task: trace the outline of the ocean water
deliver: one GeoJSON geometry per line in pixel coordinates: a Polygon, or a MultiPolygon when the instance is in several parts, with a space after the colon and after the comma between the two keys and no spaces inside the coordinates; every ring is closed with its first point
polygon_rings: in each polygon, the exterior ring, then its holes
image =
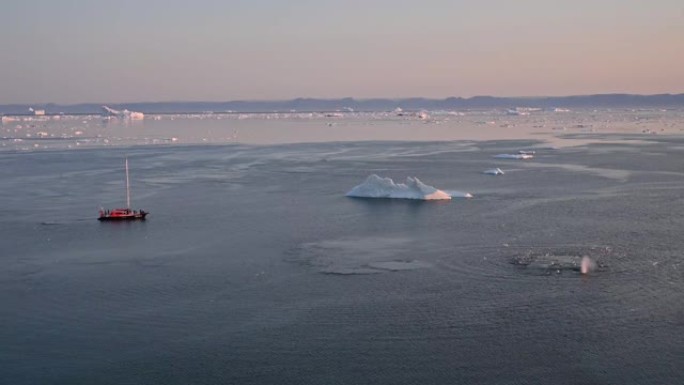
{"type": "Polygon", "coordinates": [[[146,120],[141,125],[103,124],[99,119],[4,123],[3,149],[0,154],[0,383],[15,384],[414,384],[436,383],[673,384],[684,382],[684,262],[681,232],[684,227],[684,137],[677,136],[681,120],[652,113],[647,132],[626,113],[615,133],[585,129],[601,119],[581,116],[540,128],[534,114],[516,127],[476,123],[481,119],[518,119],[499,115],[455,118],[442,124],[364,117],[335,120],[325,118],[204,120],[193,118],[146,120]],[[470,191],[474,198],[440,201],[348,199],[344,194],[372,173],[402,181],[409,175],[444,191],[470,191]],[[96,220],[98,207],[122,206],[125,198],[123,158],[129,158],[133,207],[151,212],[146,222],[101,223],[96,220]],[[496,159],[494,155],[532,149],[537,152],[531,160],[496,159]],[[579,272],[581,258],[587,256],[596,266],[588,275],[579,272]],[[512,127],[516,134],[498,140],[484,137],[512,127]],[[453,132],[460,118],[472,122],[461,132],[453,132]],[[504,176],[483,175],[482,170],[499,167],[504,176]],[[495,133],[479,131],[496,126],[495,133]]]}

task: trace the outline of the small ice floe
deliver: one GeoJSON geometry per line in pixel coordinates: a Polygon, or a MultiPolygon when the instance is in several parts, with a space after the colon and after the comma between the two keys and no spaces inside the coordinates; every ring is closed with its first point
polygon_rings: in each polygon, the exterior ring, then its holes
{"type": "Polygon", "coordinates": [[[495,158],[506,159],[517,159],[522,160],[531,159],[535,156],[531,154],[522,154],[518,153],[520,154],[499,154],[494,156],[495,158]]]}
{"type": "MultiPolygon", "coordinates": [[[[345,195],[349,197],[368,198],[382,198],[405,199],[428,200],[447,200],[452,199],[452,196],[446,192],[425,184],[415,177],[407,177],[406,183],[396,183],[390,178],[383,178],[372,173],[362,184],[355,186],[345,195]]],[[[466,193],[469,197],[471,195],[466,193]]]]}
{"type": "Polygon", "coordinates": [[[492,175],[502,175],[505,173],[499,168],[495,168],[493,169],[489,169],[484,171],[483,174],[492,175]]]}

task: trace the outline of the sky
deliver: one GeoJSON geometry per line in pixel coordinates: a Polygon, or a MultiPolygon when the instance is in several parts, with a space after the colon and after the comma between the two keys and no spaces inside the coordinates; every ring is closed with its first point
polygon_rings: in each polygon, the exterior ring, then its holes
{"type": "Polygon", "coordinates": [[[604,93],[684,93],[684,1],[680,0],[392,0],[118,0],[2,0],[0,22],[0,104],[25,103],[49,103],[70,104],[90,102],[277,100],[301,97],[332,98],[469,97],[479,95],[508,96],[555,96],[604,93]]]}

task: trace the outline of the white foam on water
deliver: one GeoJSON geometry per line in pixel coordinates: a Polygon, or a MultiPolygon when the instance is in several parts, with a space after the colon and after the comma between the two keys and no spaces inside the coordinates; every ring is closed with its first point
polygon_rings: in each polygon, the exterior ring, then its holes
{"type": "Polygon", "coordinates": [[[592,259],[587,256],[583,256],[581,260],[580,268],[580,272],[583,274],[588,274],[596,269],[596,264],[592,259]]]}
{"type": "Polygon", "coordinates": [[[425,262],[413,260],[407,261],[398,260],[396,261],[388,261],[372,262],[368,264],[368,267],[374,269],[392,271],[400,271],[413,270],[421,268],[427,268],[431,266],[431,265],[425,262]]]}
{"type": "Polygon", "coordinates": [[[590,167],[574,164],[567,164],[545,163],[541,164],[533,162],[525,164],[529,168],[558,168],[573,172],[579,172],[590,173],[605,178],[617,180],[621,181],[625,181],[633,175],[633,171],[627,170],[614,169],[590,167]]]}
{"type": "Polygon", "coordinates": [[[336,275],[365,275],[408,271],[427,268],[433,266],[428,262],[415,259],[410,247],[413,240],[409,238],[386,238],[373,236],[375,237],[348,238],[324,240],[300,245],[292,261],[317,269],[320,273],[336,275]]]}

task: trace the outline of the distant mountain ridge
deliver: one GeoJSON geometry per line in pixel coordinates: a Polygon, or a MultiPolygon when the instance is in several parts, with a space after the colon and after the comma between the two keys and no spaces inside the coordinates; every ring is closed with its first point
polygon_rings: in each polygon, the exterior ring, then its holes
{"type": "MultiPolygon", "coordinates": [[[[552,97],[509,97],[477,96],[469,98],[453,97],[442,99],[418,98],[403,98],[399,99],[379,98],[365,99],[345,98],[333,99],[299,98],[290,100],[268,101],[187,102],[146,102],[106,104],[111,108],[143,112],[148,114],[165,113],[239,112],[339,111],[387,111],[399,108],[406,110],[448,110],[490,108],[513,108],[518,107],[541,108],[661,108],[684,107],[684,94],[666,94],[648,95],[626,94],[599,94],[591,95],[552,97]]],[[[0,105],[0,114],[30,114],[29,108],[45,110],[45,114],[97,114],[101,112],[102,103],[87,103],[66,105],[50,104],[18,104],[0,105]]]]}

